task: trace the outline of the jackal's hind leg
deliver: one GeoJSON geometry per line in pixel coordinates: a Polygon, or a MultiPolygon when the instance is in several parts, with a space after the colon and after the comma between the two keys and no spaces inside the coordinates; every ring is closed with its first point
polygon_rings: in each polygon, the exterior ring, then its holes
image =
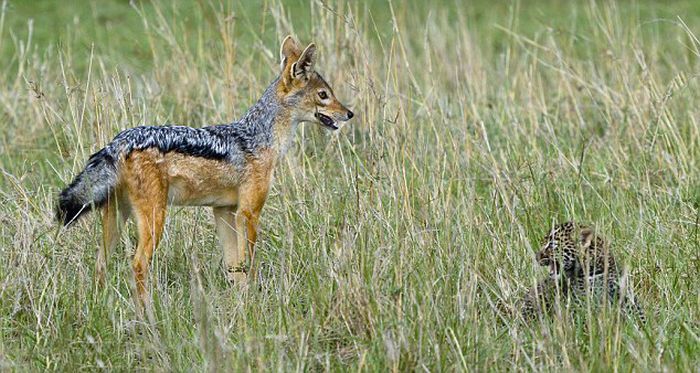
{"type": "Polygon", "coordinates": [[[103,237],[101,245],[97,248],[95,274],[98,284],[104,285],[105,277],[107,266],[107,257],[114,249],[119,242],[120,234],[120,230],[128,218],[129,212],[128,201],[120,197],[115,192],[108,200],[103,209],[102,216],[103,237]]]}
{"type": "Polygon", "coordinates": [[[153,252],[160,242],[164,227],[166,214],[168,191],[167,175],[162,172],[158,165],[158,158],[151,151],[132,152],[126,163],[126,172],[124,178],[127,190],[129,202],[137,224],[138,236],[138,245],[132,263],[137,293],[143,305],[148,305],[149,301],[146,285],[148,271],[153,252]]]}
{"type": "Polygon", "coordinates": [[[158,246],[162,235],[165,221],[166,202],[164,199],[162,203],[158,202],[140,206],[134,206],[139,236],[137,249],[133,259],[132,265],[135,278],[138,295],[144,300],[147,293],[146,284],[146,279],[154,249],[158,246]]]}

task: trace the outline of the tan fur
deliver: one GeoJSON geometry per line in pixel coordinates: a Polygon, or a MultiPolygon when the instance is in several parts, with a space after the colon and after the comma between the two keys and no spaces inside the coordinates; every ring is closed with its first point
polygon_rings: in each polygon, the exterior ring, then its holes
{"type": "Polygon", "coordinates": [[[124,224],[130,213],[130,204],[123,193],[114,193],[108,201],[104,208],[102,216],[103,222],[103,239],[101,247],[97,248],[96,263],[96,277],[99,284],[104,284],[106,271],[106,258],[109,253],[114,250],[119,240],[119,227],[124,224]]]}
{"type": "Polygon", "coordinates": [[[238,185],[243,175],[239,175],[233,167],[224,162],[189,156],[177,153],[168,153],[161,156],[159,161],[161,168],[166,174],[170,186],[169,201],[175,205],[225,206],[235,205],[238,198],[238,185]]]}
{"type": "Polygon", "coordinates": [[[254,270],[253,263],[255,255],[254,248],[257,238],[257,229],[261,210],[267,198],[272,177],[273,170],[276,163],[276,154],[270,149],[262,152],[254,159],[249,160],[250,168],[249,175],[245,182],[241,184],[240,189],[238,212],[236,216],[236,228],[238,235],[237,242],[239,247],[238,252],[239,258],[243,257],[247,254],[250,261],[249,267],[251,275],[254,270]]]}
{"type": "Polygon", "coordinates": [[[138,294],[143,300],[146,293],[145,279],[153,252],[160,242],[164,226],[168,194],[168,180],[159,163],[159,153],[154,149],[132,152],[124,162],[122,178],[125,189],[137,223],[138,237],[138,243],[132,264],[138,294]]]}
{"type": "Polygon", "coordinates": [[[97,274],[99,282],[104,281],[106,257],[118,241],[118,227],[128,216],[128,211],[132,211],[136,219],[139,239],[133,262],[133,268],[139,297],[146,296],[146,276],[153,253],[161,238],[164,226],[167,205],[208,205],[213,207],[216,225],[223,249],[225,265],[231,280],[240,280],[246,276],[241,273],[252,266],[260,214],[267,197],[278,153],[269,148],[250,158],[244,175],[239,174],[224,162],[172,153],[160,153],[156,148],[133,152],[123,161],[121,180],[113,197],[107,204],[103,212],[103,247],[98,251],[97,274]]]}
{"type": "Polygon", "coordinates": [[[245,273],[241,267],[241,263],[245,263],[245,252],[239,252],[236,227],[236,206],[226,206],[224,207],[214,207],[213,211],[217,232],[223,251],[223,259],[227,278],[234,282],[239,282],[245,279],[245,273]]]}

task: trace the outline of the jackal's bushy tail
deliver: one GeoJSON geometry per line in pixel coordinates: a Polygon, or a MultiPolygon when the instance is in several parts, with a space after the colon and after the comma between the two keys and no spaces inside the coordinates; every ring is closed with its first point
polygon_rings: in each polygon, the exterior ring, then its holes
{"type": "Polygon", "coordinates": [[[84,214],[92,210],[93,207],[100,207],[105,204],[109,196],[113,191],[116,186],[118,180],[117,159],[109,147],[107,147],[92,155],[88,161],[87,165],[84,170],[77,175],[70,185],[61,192],[58,198],[58,202],[56,212],[56,218],[65,225],[68,225],[76,220],[84,214]]]}

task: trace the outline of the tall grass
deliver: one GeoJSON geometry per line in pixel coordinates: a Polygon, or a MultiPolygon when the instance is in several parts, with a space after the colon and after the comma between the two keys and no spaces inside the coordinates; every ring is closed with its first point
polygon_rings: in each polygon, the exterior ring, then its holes
{"type": "MultiPolygon", "coordinates": [[[[373,8],[342,0],[307,4],[304,8],[266,1],[256,19],[238,5],[200,2],[185,9],[172,4],[134,5],[127,16],[140,20],[139,43],[147,48],[145,69],[102,45],[73,42],[38,46],[31,34],[0,26],[0,50],[10,50],[0,85],[0,187],[0,369],[35,370],[283,370],[492,370],[693,371],[700,359],[700,225],[700,137],[697,72],[700,44],[695,33],[699,24],[680,18],[649,18],[638,6],[591,3],[555,8],[559,16],[527,23],[525,4],[477,9],[453,4],[443,7],[404,6],[392,1],[373,8]],[[197,126],[230,121],[242,114],[278,72],[278,44],[284,35],[295,32],[302,42],[314,41],[320,48],[319,70],[358,117],[333,135],[307,124],[279,170],[263,214],[257,255],[262,264],[260,287],[243,293],[225,283],[210,210],[202,208],[172,208],[164,239],[154,256],[151,274],[156,324],[144,323],[137,317],[129,288],[136,229],[128,226],[118,250],[110,255],[106,288],[94,284],[94,254],[100,241],[100,222],[93,215],[67,230],[59,230],[52,217],[55,194],[82,168],[87,157],[123,129],[139,125],[175,123],[197,126]],[[553,223],[571,219],[592,224],[611,241],[649,315],[645,326],[598,308],[527,324],[499,316],[493,308],[497,301],[511,302],[547,272],[533,261],[540,239],[553,223]]],[[[78,21],[66,29],[86,33],[78,21]]]]}

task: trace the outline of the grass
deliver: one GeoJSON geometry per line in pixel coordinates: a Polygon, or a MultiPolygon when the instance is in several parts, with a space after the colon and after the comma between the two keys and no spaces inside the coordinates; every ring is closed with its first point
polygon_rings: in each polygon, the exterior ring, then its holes
{"type": "Polygon", "coordinates": [[[0,149],[0,370],[355,370],[694,371],[700,359],[700,224],[700,137],[698,88],[700,8],[693,0],[660,5],[650,1],[611,3],[542,1],[502,5],[479,1],[468,4],[377,2],[369,6],[340,0],[328,2],[264,2],[256,7],[236,1],[222,5],[216,2],[168,3],[85,2],[71,7],[59,2],[4,2],[0,37],[0,149]],[[280,166],[262,220],[258,254],[264,264],[262,289],[240,292],[225,283],[210,210],[202,208],[173,208],[151,270],[156,324],[141,323],[128,292],[135,231],[130,225],[109,262],[107,287],[94,285],[93,270],[101,229],[93,214],[69,230],[58,230],[52,214],[56,194],[82,168],[87,157],[123,129],[137,125],[175,123],[197,126],[230,121],[242,114],[278,72],[278,42],[289,32],[320,45],[318,68],[359,117],[332,136],[309,124],[300,130],[296,144],[280,166]],[[605,310],[586,309],[576,315],[530,323],[500,318],[493,310],[498,299],[510,302],[547,273],[534,262],[534,252],[550,224],[572,219],[592,224],[611,241],[650,317],[644,326],[605,310]]]}

